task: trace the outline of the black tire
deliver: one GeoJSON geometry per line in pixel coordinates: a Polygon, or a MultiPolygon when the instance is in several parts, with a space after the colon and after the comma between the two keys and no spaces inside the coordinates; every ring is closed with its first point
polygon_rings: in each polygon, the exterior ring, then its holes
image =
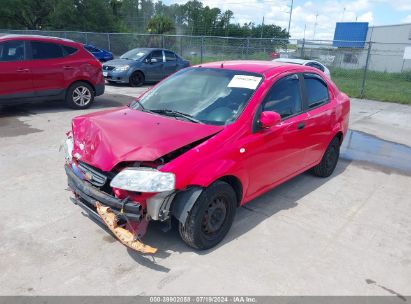
{"type": "Polygon", "coordinates": [[[336,137],[334,137],[330,144],[328,146],[323,156],[321,161],[317,166],[313,167],[313,174],[319,177],[329,177],[333,172],[338,162],[340,151],[340,140],[336,137]]]}
{"type": "Polygon", "coordinates": [[[179,232],[181,237],[186,244],[196,249],[203,250],[211,248],[218,244],[227,234],[233,222],[237,206],[236,195],[232,187],[228,184],[221,181],[217,181],[204,190],[193,206],[184,224],[179,223],[179,232]]]}
{"type": "Polygon", "coordinates": [[[138,87],[143,85],[144,83],[145,78],[143,73],[139,71],[135,71],[137,72],[133,72],[129,79],[129,84],[133,87],[138,87]]]}
{"type": "Polygon", "coordinates": [[[77,109],[85,109],[91,106],[94,100],[95,94],[93,89],[88,83],[82,82],[77,82],[72,84],[67,91],[65,99],[66,103],[70,108],[77,109]]]}

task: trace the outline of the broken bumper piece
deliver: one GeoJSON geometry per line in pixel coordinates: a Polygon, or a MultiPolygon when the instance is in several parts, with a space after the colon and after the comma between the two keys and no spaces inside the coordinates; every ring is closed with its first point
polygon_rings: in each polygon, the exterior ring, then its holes
{"type": "Polygon", "coordinates": [[[88,183],[82,180],[73,172],[69,166],[64,166],[68,177],[68,185],[76,196],[72,200],[75,204],[81,207],[93,219],[107,226],[112,232],[123,244],[132,249],[143,253],[152,254],[158,250],[149,246],[145,245],[136,239],[139,236],[144,235],[147,222],[145,223],[144,230],[140,224],[138,231],[134,233],[118,225],[118,221],[125,222],[139,223],[141,224],[145,221],[140,214],[141,206],[134,202],[128,202],[124,203],[119,199],[105,193],[94,187],[88,183]]]}
{"type": "Polygon", "coordinates": [[[130,248],[136,251],[147,254],[153,254],[157,252],[157,249],[150,246],[144,244],[136,239],[134,234],[128,230],[118,226],[118,220],[116,215],[111,211],[109,207],[104,206],[98,202],[96,202],[96,206],[97,212],[103,221],[114,235],[116,236],[121,243],[130,248]]]}

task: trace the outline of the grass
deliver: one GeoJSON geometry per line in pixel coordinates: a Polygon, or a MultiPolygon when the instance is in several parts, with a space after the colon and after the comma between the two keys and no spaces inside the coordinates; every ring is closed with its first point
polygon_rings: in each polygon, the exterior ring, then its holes
{"type": "MultiPolygon", "coordinates": [[[[369,71],[368,70],[363,98],[368,99],[406,104],[411,105],[411,71],[407,71],[402,73],[393,73],[369,71]]],[[[363,69],[352,70],[348,69],[333,68],[331,74],[334,81],[341,91],[354,98],[360,98],[364,73],[363,69]]],[[[245,54],[227,54],[224,56],[203,56],[203,62],[209,62],[227,60],[245,59],[270,60],[269,55],[263,52],[260,52],[247,55],[245,54]]],[[[193,65],[200,64],[200,55],[186,57],[193,65]]]]}
{"type": "MultiPolygon", "coordinates": [[[[368,71],[365,86],[364,94],[363,98],[384,101],[406,104],[411,104],[411,71],[400,73],[392,73],[368,71]]],[[[360,70],[334,69],[331,74],[333,80],[340,89],[351,97],[360,97],[364,71],[360,70]]]]}

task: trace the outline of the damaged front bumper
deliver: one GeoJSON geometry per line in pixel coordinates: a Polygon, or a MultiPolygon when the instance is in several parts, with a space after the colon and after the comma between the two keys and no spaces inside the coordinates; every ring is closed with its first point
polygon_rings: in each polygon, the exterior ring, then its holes
{"type": "Polygon", "coordinates": [[[147,223],[146,219],[142,218],[141,206],[137,203],[119,199],[108,194],[94,187],[77,176],[70,167],[69,165],[65,165],[65,169],[68,179],[69,186],[76,196],[75,203],[81,207],[94,219],[107,226],[110,230],[123,244],[132,249],[144,253],[154,253],[158,250],[140,242],[138,238],[145,234],[147,223]],[[132,223],[141,223],[135,231],[131,232],[130,230],[134,230],[132,223]],[[126,223],[126,229],[118,225],[119,220],[126,223]]]}

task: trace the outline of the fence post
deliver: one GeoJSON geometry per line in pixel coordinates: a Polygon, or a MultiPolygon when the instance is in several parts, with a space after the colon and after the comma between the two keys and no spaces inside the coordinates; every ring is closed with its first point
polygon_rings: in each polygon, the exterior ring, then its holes
{"type": "Polygon", "coordinates": [[[204,43],[204,36],[201,36],[201,40],[200,53],[200,61],[201,65],[203,63],[204,43]]]}
{"type": "Polygon", "coordinates": [[[111,46],[110,35],[111,34],[107,33],[107,40],[108,46],[108,50],[111,51],[111,46]]]}
{"type": "Polygon", "coordinates": [[[247,37],[247,41],[246,54],[246,59],[250,58],[249,57],[249,51],[250,43],[250,39],[251,38],[247,37]]]}
{"type": "Polygon", "coordinates": [[[305,42],[305,38],[303,38],[302,47],[301,54],[301,58],[304,59],[304,52],[305,42]]]}
{"type": "Polygon", "coordinates": [[[88,35],[86,31],[85,36],[85,44],[88,44],[88,35]]]}
{"type": "Polygon", "coordinates": [[[183,36],[180,36],[180,54],[183,58],[183,36]]]}
{"type": "Polygon", "coordinates": [[[374,43],[370,41],[369,44],[367,54],[366,62],[363,75],[362,85],[360,94],[360,98],[363,98],[364,96],[364,94],[366,82],[367,73],[369,64],[371,48],[372,48],[372,43],[374,43]]]}
{"type": "Polygon", "coordinates": [[[162,34],[161,37],[161,44],[162,48],[165,48],[164,34],[162,34]]]}

